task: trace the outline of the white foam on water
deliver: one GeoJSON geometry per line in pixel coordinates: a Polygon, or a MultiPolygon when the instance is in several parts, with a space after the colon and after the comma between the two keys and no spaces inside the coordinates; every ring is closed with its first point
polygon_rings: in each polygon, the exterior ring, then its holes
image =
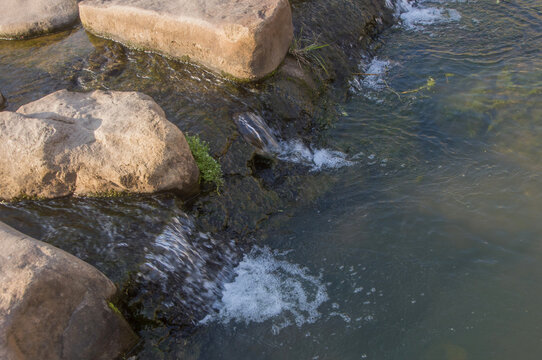
{"type": "Polygon", "coordinates": [[[273,323],[271,328],[272,334],[278,334],[282,328],[295,324],[300,327],[304,324],[315,322],[321,315],[317,308],[328,299],[326,288],[320,276],[313,276],[308,269],[284,260],[284,254],[273,251],[266,247],[262,248],[256,247],[246,255],[235,269],[235,279],[231,282],[224,285],[221,299],[215,304],[216,312],[203,319],[200,323],[219,322],[225,324],[232,322],[243,323],[261,323],[271,319],[273,323]]]}
{"type": "Polygon", "coordinates": [[[362,62],[359,67],[363,75],[354,77],[350,82],[350,91],[354,93],[361,93],[367,98],[378,102],[382,102],[379,96],[375,96],[374,92],[379,92],[387,87],[386,78],[387,73],[395,64],[388,60],[379,59],[378,57],[374,57],[368,64],[362,62]]]}
{"type": "Polygon", "coordinates": [[[304,144],[299,139],[286,142],[280,142],[281,150],[277,157],[281,160],[289,162],[301,164],[310,167],[310,171],[319,171],[329,169],[336,169],[355,164],[355,162],[347,159],[347,155],[339,151],[326,149],[315,149],[304,144]]]}
{"type": "Polygon", "coordinates": [[[400,19],[402,26],[410,30],[419,30],[428,25],[458,21],[462,18],[460,14],[456,9],[448,9],[428,6],[424,5],[431,2],[427,1],[419,1],[397,0],[395,3],[396,16],[400,19]]]}
{"type": "Polygon", "coordinates": [[[375,90],[380,90],[386,87],[385,75],[393,65],[389,60],[381,60],[376,57],[365,67],[364,71],[367,75],[362,79],[362,83],[364,87],[369,88],[375,90]]]}

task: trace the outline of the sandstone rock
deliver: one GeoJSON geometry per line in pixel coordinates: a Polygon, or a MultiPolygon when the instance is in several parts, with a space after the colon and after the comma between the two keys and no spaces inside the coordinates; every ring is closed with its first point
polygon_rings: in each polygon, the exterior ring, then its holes
{"type": "Polygon", "coordinates": [[[258,79],[273,71],[284,58],[293,37],[293,29],[290,6],[288,0],[84,0],[79,5],[81,21],[86,28],[97,35],[115,40],[130,46],[159,52],[175,58],[188,58],[213,70],[227,73],[241,79],[258,79]]]}
{"type": "Polygon", "coordinates": [[[67,26],[75,22],[78,17],[78,7],[77,0],[2,0],[0,16],[0,38],[9,39],[21,39],[48,33],[67,26]]]}
{"type": "Polygon", "coordinates": [[[116,293],[116,286],[97,269],[75,257],[57,248],[29,237],[0,222],[0,323],[0,358],[5,360],[40,359],[113,359],[133,346],[137,338],[121,315],[113,310],[106,301],[116,293]]]}
{"type": "Polygon", "coordinates": [[[23,195],[35,197],[49,198],[70,195],[90,195],[113,191],[124,192],[150,193],[162,190],[176,190],[187,195],[197,191],[199,172],[183,134],[176,126],[167,120],[163,111],[149,96],[135,92],[117,92],[95,91],[91,93],[78,93],[62,90],[20,107],[16,112],[0,111],[0,198],[9,199],[23,195]]]}

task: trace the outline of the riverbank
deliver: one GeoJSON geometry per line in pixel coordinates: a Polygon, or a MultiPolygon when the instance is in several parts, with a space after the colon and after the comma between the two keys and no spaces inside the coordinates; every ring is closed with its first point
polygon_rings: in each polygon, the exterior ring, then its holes
{"type": "Polygon", "coordinates": [[[167,118],[187,134],[197,134],[210,144],[212,154],[218,158],[223,170],[225,183],[218,194],[213,185],[204,186],[201,193],[184,204],[172,194],[103,199],[65,198],[40,202],[30,201],[0,205],[0,213],[5,222],[30,235],[55,245],[91,263],[123,287],[124,298],[120,300],[128,318],[149,344],[167,334],[178,336],[193,331],[193,326],[204,314],[200,308],[182,301],[185,280],[170,283],[179,294],[172,298],[155,283],[157,279],[139,277],[140,267],[148,261],[148,249],[172,219],[187,213],[193,218],[192,233],[209,233],[217,241],[229,244],[229,239],[235,239],[235,245],[226,245],[232,259],[219,258],[214,251],[205,266],[220,267],[226,262],[233,265],[240,255],[256,242],[262,225],[277,215],[283,218],[300,206],[310,204],[335,181],[324,173],[316,180],[313,175],[321,170],[345,164],[348,149],[327,149],[323,130],[333,125],[342,112],[336,103],[347,98],[348,80],[358,69],[360,54],[367,54],[378,33],[392,24],[392,11],[381,1],[371,0],[354,4],[348,1],[293,1],[294,45],[282,66],[274,73],[260,82],[239,84],[218,76],[190,63],[180,63],[158,55],[130,50],[114,42],[97,38],[84,32],[81,27],[40,38],[17,42],[0,42],[0,88],[7,99],[7,110],[14,110],[55,90],[66,88],[73,91],[106,90],[139,91],[149,95],[165,110],[167,118]],[[283,161],[254,155],[254,148],[245,142],[232,119],[235,114],[249,111],[260,114],[284,145],[283,161]]]}

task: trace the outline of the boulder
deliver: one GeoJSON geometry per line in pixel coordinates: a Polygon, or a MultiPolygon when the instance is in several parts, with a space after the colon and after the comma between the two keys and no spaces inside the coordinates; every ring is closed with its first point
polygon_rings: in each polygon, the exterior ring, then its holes
{"type": "Polygon", "coordinates": [[[226,73],[240,79],[257,79],[265,76],[277,68],[287,52],[293,37],[293,29],[290,5],[288,0],[83,0],[79,5],[81,20],[85,28],[96,35],[118,41],[129,46],[158,52],[177,59],[189,59],[216,71],[226,73]]]}
{"type": "Polygon", "coordinates": [[[0,16],[0,38],[7,39],[21,39],[40,35],[60,29],[74,23],[78,18],[78,7],[77,0],[2,0],[0,16]]]}
{"type": "Polygon", "coordinates": [[[167,120],[163,111],[149,96],[135,92],[95,91],[90,93],[79,93],[62,90],[20,107],[16,112],[0,111],[0,198],[8,200],[22,196],[42,198],[51,198],[69,195],[98,195],[115,192],[149,193],[164,190],[175,190],[187,196],[198,190],[199,171],[183,134],[176,126],[167,120]]]}
{"type": "Polygon", "coordinates": [[[116,287],[109,279],[95,268],[75,257],[57,248],[29,237],[0,222],[0,323],[0,358],[5,360],[42,359],[113,359],[130,349],[138,339],[124,319],[108,301],[116,292],[116,287]]]}

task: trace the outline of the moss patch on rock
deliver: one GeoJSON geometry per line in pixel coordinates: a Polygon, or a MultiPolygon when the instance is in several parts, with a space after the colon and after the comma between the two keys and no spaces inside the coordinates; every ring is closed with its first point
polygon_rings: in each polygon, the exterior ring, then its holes
{"type": "Polygon", "coordinates": [[[205,182],[214,183],[218,190],[224,183],[221,166],[210,154],[209,145],[205,141],[200,139],[198,135],[187,135],[186,138],[197,165],[200,171],[201,177],[205,182]]]}

